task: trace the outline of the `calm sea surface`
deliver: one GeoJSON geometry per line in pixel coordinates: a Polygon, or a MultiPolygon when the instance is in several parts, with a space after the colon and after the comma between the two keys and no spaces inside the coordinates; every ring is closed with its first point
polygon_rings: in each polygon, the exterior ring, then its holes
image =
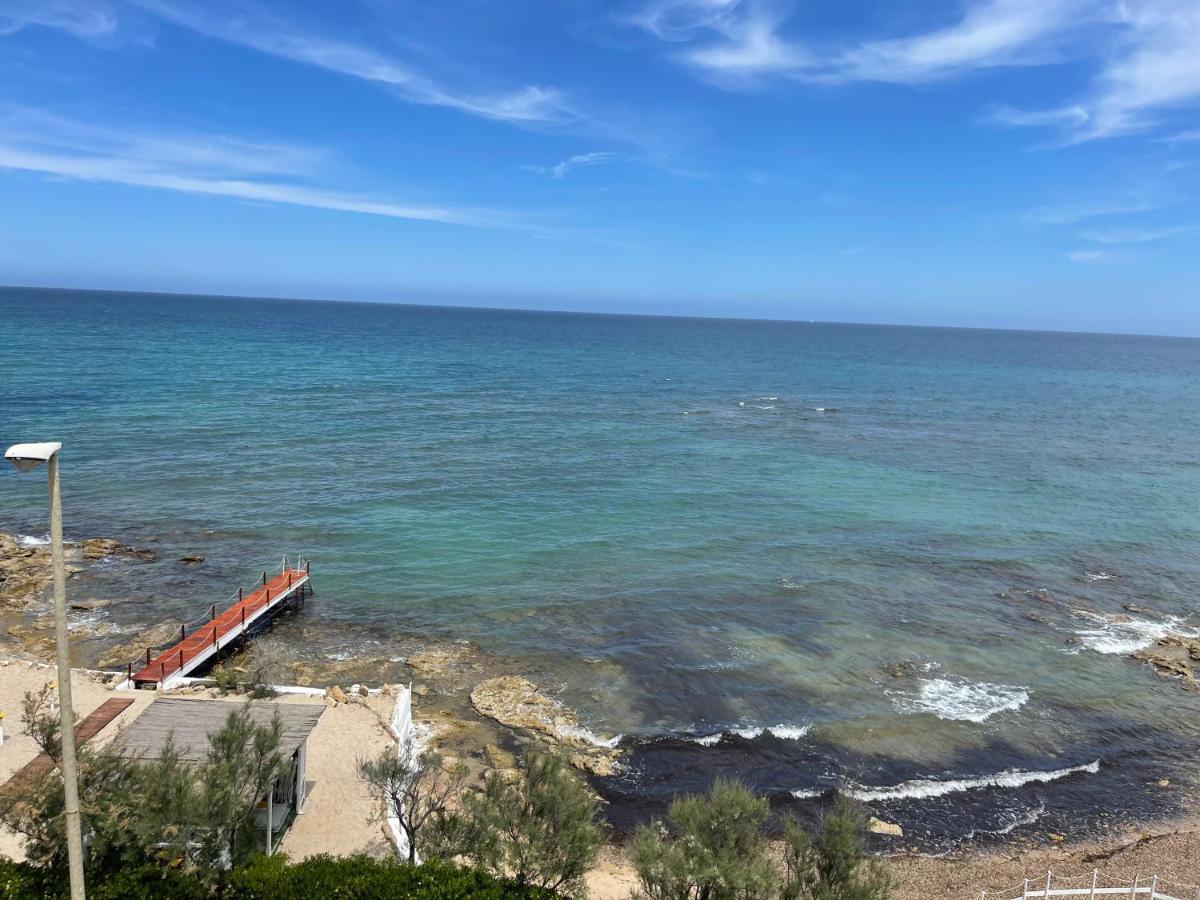
{"type": "MultiPolygon", "coordinates": [[[[622,734],[631,750],[629,769],[602,785],[619,817],[724,772],[747,779],[785,805],[840,783],[934,850],[973,834],[1031,831],[1171,812],[1200,742],[1200,699],[1127,657],[1167,629],[1194,630],[1200,586],[1200,341],[1181,339],[528,313],[396,306],[0,289],[0,441],[62,439],[67,536],[154,540],[165,562],[118,587],[136,601],[127,625],[195,612],[289,551],[312,556],[319,598],[303,614],[324,641],[310,653],[389,655],[392,633],[471,641],[488,653],[518,660],[602,738],[622,734]],[[203,567],[178,566],[182,554],[205,555],[203,567]]],[[[44,534],[42,479],[0,475],[0,530],[44,534]]]]}

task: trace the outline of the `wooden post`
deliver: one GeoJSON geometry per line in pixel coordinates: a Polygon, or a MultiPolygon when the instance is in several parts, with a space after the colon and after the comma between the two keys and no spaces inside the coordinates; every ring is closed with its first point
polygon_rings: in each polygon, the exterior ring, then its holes
{"type": "Polygon", "coordinates": [[[241,625],[244,632],[246,623],[245,618],[245,609],[244,605],[241,609],[241,625]]]}
{"type": "Polygon", "coordinates": [[[305,564],[305,570],[306,574],[310,574],[310,561],[306,561],[305,564]]]}
{"type": "Polygon", "coordinates": [[[1091,887],[1091,891],[1089,895],[1089,900],[1094,900],[1097,888],[1098,874],[1098,869],[1094,869],[1091,887]]]}
{"type": "Polygon", "coordinates": [[[262,584],[265,586],[267,583],[267,573],[264,571],[262,574],[262,584]]]}
{"type": "Polygon", "coordinates": [[[215,620],[215,604],[210,606],[210,621],[215,620]]]}
{"type": "Polygon", "coordinates": [[[165,663],[160,661],[160,683],[165,683],[165,663]]]}
{"type": "Polygon", "coordinates": [[[178,655],[179,660],[178,667],[180,672],[182,676],[183,662],[184,658],[183,653],[183,649],[181,648],[178,655]]]}
{"type": "Polygon", "coordinates": [[[1050,894],[1052,871],[1048,870],[1046,878],[1046,882],[1045,886],[1044,897],[1049,900],[1050,894]]]}
{"type": "Polygon", "coordinates": [[[183,641],[186,637],[186,625],[181,625],[180,634],[180,640],[183,641]]]}
{"type": "Polygon", "coordinates": [[[148,666],[151,660],[151,649],[147,647],[146,652],[146,659],[145,664],[148,666]]]}
{"type": "Polygon", "coordinates": [[[127,664],[127,679],[132,682],[132,663],[127,664]]]}
{"type": "Polygon", "coordinates": [[[238,592],[238,601],[240,604],[243,600],[243,590],[240,586],[238,592]]]}
{"type": "Polygon", "coordinates": [[[212,630],[212,640],[214,647],[217,643],[217,631],[215,627],[212,630]]]}

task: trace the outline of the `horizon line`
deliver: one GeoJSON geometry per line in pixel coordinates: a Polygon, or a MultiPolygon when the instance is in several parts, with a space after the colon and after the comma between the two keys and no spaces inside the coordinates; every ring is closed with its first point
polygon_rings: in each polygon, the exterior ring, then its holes
{"type": "Polygon", "coordinates": [[[692,320],[718,322],[753,322],[769,324],[807,325],[1001,332],[1032,334],[1146,338],[1193,341],[1200,340],[1200,334],[1171,334],[1070,329],[1012,327],[853,321],[795,318],[665,313],[607,312],[595,310],[552,309],[509,306],[483,306],[466,303],[436,303],[395,300],[335,299],[320,297],[297,297],[232,293],[204,293],[161,290],[134,290],[111,288],[90,288],[32,285],[14,285],[0,284],[0,291],[39,291],[65,293],[130,294],[151,297],[182,297],[253,301],[412,307],[426,309],[449,309],[484,312],[499,312],[575,316],[692,320]]]}

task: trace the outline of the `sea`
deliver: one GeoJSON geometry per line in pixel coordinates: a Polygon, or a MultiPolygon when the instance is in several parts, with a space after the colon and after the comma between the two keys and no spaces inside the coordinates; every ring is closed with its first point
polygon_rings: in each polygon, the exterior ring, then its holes
{"type": "MultiPolygon", "coordinates": [[[[71,590],[124,602],[78,614],[118,635],[168,617],[189,618],[288,554],[311,557],[317,596],[303,611],[304,654],[336,660],[364,655],[399,664],[422,641],[462,641],[534,678],[545,692],[576,710],[589,733],[626,751],[619,773],[595,781],[618,831],[659,812],[671,797],[731,776],[770,796],[775,807],[810,816],[839,788],[905,831],[904,846],[939,854],[967,843],[1108,831],[1186,813],[1200,741],[1200,697],[1129,656],[1167,633],[1200,634],[1200,341],[1180,338],[582,314],[16,288],[0,290],[0,441],[60,440],[67,539],[103,536],[155,548],[160,561],[141,567],[104,563],[71,590]]],[[[32,543],[46,539],[44,481],[10,471],[0,476],[0,527],[32,543]]]]}

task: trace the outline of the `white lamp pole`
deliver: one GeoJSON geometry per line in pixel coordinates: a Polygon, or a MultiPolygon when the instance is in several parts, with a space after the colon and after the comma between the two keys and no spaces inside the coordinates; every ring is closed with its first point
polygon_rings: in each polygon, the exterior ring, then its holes
{"type": "Polygon", "coordinates": [[[78,794],[78,782],[67,621],[64,556],[63,545],[58,456],[61,443],[17,444],[7,450],[5,456],[19,471],[29,471],[44,462],[48,464],[51,551],[52,555],[59,699],[61,722],[62,765],[65,794],[65,813],[67,833],[71,900],[85,900],[80,809],[78,794]]]}

